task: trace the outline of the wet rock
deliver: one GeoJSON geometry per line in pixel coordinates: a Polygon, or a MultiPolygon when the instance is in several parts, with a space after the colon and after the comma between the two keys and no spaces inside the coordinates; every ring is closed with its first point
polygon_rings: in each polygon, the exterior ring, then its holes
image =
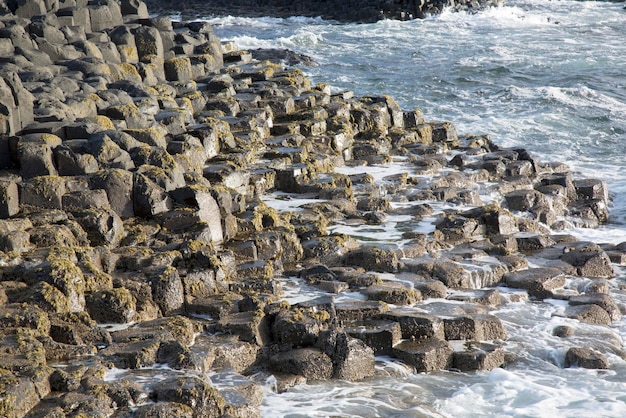
{"type": "Polygon", "coordinates": [[[609,294],[601,293],[597,293],[593,294],[587,294],[569,297],[569,304],[573,306],[592,304],[597,305],[606,311],[610,316],[612,321],[619,321],[622,315],[618,306],[613,298],[609,294]]]}
{"type": "Polygon", "coordinates": [[[180,402],[158,401],[160,402],[140,406],[135,410],[133,416],[139,418],[151,418],[155,417],[170,418],[194,418],[194,412],[192,407],[179,403],[180,402]]]}
{"type": "Polygon", "coordinates": [[[553,268],[530,268],[530,269],[504,274],[504,280],[507,286],[517,288],[526,289],[531,296],[541,299],[552,297],[552,291],[562,287],[565,283],[565,278],[561,270],[553,268]]]}
{"type": "Polygon", "coordinates": [[[442,320],[436,316],[420,313],[406,312],[395,310],[383,316],[384,319],[398,322],[400,326],[403,339],[419,340],[424,339],[444,339],[444,324],[442,320]]]}
{"type": "Polygon", "coordinates": [[[496,289],[481,290],[471,290],[453,294],[448,297],[449,300],[465,301],[467,302],[483,304],[491,306],[499,306],[502,302],[502,298],[500,292],[496,289]]]}
{"type": "Polygon", "coordinates": [[[565,338],[570,337],[575,334],[574,333],[574,329],[572,327],[564,325],[560,325],[562,326],[558,326],[553,329],[553,335],[554,335],[561,338],[565,338]]]}
{"type": "Polygon", "coordinates": [[[434,338],[423,340],[405,340],[393,347],[393,355],[415,368],[417,373],[436,371],[446,369],[452,365],[453,357],[453,351],[450,347],[447,342],[434,338]]]}
{"type": "Polygon", "coordinates": [[[225,401],[217,389],[208,382],[196,376],[185,376],[183,377],[174,377],[161,382],[153,388],[153,398],[159,401],[174,402],[190,407],[193,411],[193,417],[220,417],[224,413],[225,401]]]}
{"type": "Polygon", "coordinates": [[[578,275],[596,278],[609,278],[614,276],[614,272],[611,265],[611,261],[607,254],[596,244],[582,242],[567,246],[561,258],[562,260],[576,267],[578,275]]]}
{"type": "Polygon", "coordinates": [[[502,366],[505,362],[504,349],[500,346],[487,343],[466,342],[454,352],[453,365],[452,367],[463,372],[482,370],[492,370],[502,366]]]}
{"type": "Polygon", "coordinates": [[[567,350],[565,358],[565,367],[580,367],[590,369],[608,369],[610,365],[605,355],[587,347],[573,347],[567,350]]]}
{"type": "Polygon", "coordinates": [[[374,355],[390,355],[392,352],[392,347],[402,340],[402,333],[400,325],[398,322],[386,320],[366,320],[364,321],[354,321],[344,322],[344,329],[349,335],[362,341],[374,350],[374,355]]]}
{"type": "Polygon", "coordinates": [[[225,411],[227,415],[234,416],[238,416],[255,417],[260,416],[259,407],[263,401],[263,388],[246,377],[238,374],[227,372],[210,375],[213,384],[219,387],[219,391],[225,401],[225,411]]]}
{"type": "Polygon", "coordinates": [[[362,292],[371,300],[378,300],[397,305],[410,305],[422,300],[421,299],[421,295],[419,291],[407,287],[400,283],[387,282],[382,284],[369,286],[362,292]]]}
{"type": "Polygon", "coordinates": [[[287,373],[304,376],[307,380],[327,380],[333,377],[333,362],[331,358],[321,350],[313,348],[300,348],[280,353],[270,356],[269,361],[270,370],[283,373],[287,373]]]}
{"type": "Polygon", "coordinates": [[[191,348],[202,360],[205,366],[205,371],[211,370],[216,371],[233,371],[248,374],[256,367],[257,362],[261,359],[266,360],[262,355],[261,347],[255,344],[239,341],[237,337],[228,335],[204,335],[200,334],[196,339],[194,344],[191,348]]]}
{"type": "Polygon", "coordinates": [[[201,365],[192,351],[187,345],[179,341],[161,341],[156,354],[156,363],[166,364],[170,367],[176,370],[201,370],[201,365]]]}
{"type": "Polygon", "coordinates": [[[451,261],[443,261],[425,262],[418,259],[403,260],[403,270],[420,274],[428,278],[441,281],[446,286],[452,288],[471,288],[471,276],[468,270],[458,263],[451,261]]]}
{"type": "Polygon", "coordinates": [[[499,319],[492,315],[479,315],[465,316],[447,319],[449,318],[444,319],[445,336],[446,340],[470,340],[481,341],[498,339],[503,340],[507,339],[507,333],[503,325],[499,319]]]}
{"type": "Polygon", "coordinates": [[[581,322],[586,323],[600,325],[610,325],[612,321],[608,312],[596,304],[584,304],[580,305],[568,306],[565,311],[565,316],[569,318],[575,319],[581,322]]]}
{"type": "Polygon", "coordinates": [[[3,402],[2,409],[4,414],[8,417],[20,417],[24,416],[34,407],[39,403],[40,399],[39,394],[32,380],[26,377],[16,377],[9,374],[0,377],[0,384],[2,387],[0,394],[4,400],[9,400],[9,402],[3,402]]]}
{"type": "Polygon", "coordinates": [[[314,345],[321,331],[327,327],[326,323],[330,318],[330,314],[325,310],[319,310],[311,311],[307,309],[293,310],[282,309],[276,316],[272,324],[272,334],[275,341],[281,344],[294,347],[314,345]]]}
{"type": "Polygon", "coordinates": [[[333,377],[339,379],[351,381],[361,380],[374,375],[374,351],[362,341],[358,339],[350,337],[347,333],[332,330],[322,332],[317,344],[332,360],[334,368],[333,377]]]}
{"type": "Polygon", "coordinates": [[[346,320],[361,320],[378,316],[389,311],[389,307],[386,303],[379,301],[357,301],[336,302],[335,308],[337,319],[341,321],[346,320]]]}

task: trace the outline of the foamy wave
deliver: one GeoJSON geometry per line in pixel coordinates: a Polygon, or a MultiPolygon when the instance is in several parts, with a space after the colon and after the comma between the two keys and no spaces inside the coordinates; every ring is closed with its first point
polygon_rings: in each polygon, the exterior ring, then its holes
{"type": "Polygon", "coordinates": [[[332,21],[328,21],[318,17],[314,18],[297,16],[295,17],[284,18],[268,17],[252,18],[233,16],[227,16],[223,17],[216,17],[204,19],[215,26],[248,26],[258,28],[272,28],[278,25],[305,24],[316,24],[332,23],[332,21]]]}
{"type": "Polygon", "coordinates": [[[584,382],[594,378],[599,373],[595,370],[577,369],[568,369],[568,376],[551,376],[548,380],[543,372],[525,370],[521,373],[500,369],[495,369],[490,372],[486,381],[468,386],[457,391],[450,399],[440,402],[440,411],[446,415],[457,417],[475,417],[477,408],[483,416],[506,417],[522,417],[583,416],[586,410],[594,416],[611,417],[623,417],[626,413],[626,403],[622,401],[619,388],[624,384],[617,382],[606,382],[603,389],[590,391],[584,382]]]}
{"type": "Polygon", "coordinates": [[[264,39],[247,35],[235,36],[229,39],[230,40],[235,42],[239,48],[244,49],[267,48],[285,48],[296,49],[310,47],[315,45],[323,41],[323,37],[322,34],[316,34],[309,32],[302,32],[291,36],[271,39],[264,39]]]}
{"type": "Polygon", "coordinates": [[[542,26],[554,24],[551,18],[540,12],[534,11],[528,11],[516,6],[502,6],[486,8],[478,13],[460,12],[454,12],[450,10],[446,10],[441,14],[431,18],[442,22],[458,24],[470,26],[507,27],[523,27],[542,26]]]}

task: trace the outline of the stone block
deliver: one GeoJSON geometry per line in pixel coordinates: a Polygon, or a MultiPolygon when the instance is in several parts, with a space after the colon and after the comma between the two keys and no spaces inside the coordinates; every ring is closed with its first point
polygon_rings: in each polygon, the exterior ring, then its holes
{"type": "Polygon", "coordinates": [[[20,166],[20,171],[23,178],[26,179],[39,176],[54,176],[58,174],[57,170],[54,163],[54,159],[52,150],[55,144],[43,140],[29,140],[21,139],[18,143],[18,159],[20,166]]]}
{"type": "Polygon", "coordinates": [[[271,328],[273,339],[280,344],[291,347],[311,346],[315,344],[320,332],[327,327],[327,324],[312,316],[308,310],[292,310],[282,309],[276,316],[271,328]]]}
{"type": "Polygon", "coordinates": [[[71,148],[61,145],[63,146],[56,147],[53,152],[58,174],[62,176],[76,176],[98,172],[99,166],[98,162],[94,156],[89,154],[82,154],[74,152],[71,148]]]}
{"type": "Polygon", "coordinates": [[[593,304],[598,306],[607,311],[613,321],[619,321],[622,316],[619,307],[613,298],[613,297],[605,293],[596,293],[592,294],[586,294],[569,297],[569,304],[573,306],[593,304]]]}
{"type": "Polygon", "coordinates": [[[494,344],[470,342],[462,343],[459,349],[454,351],[452,367],[463,372],[467,372],[481,370],[492,370],[502,366],[505,362],[503,347],[494,344]]]}
{"type": "Polygon", "coordinates": [[[596,244],[585,242],[579,242],[565,248],[563,255],[561,257],[562,260],[575,267],[578,275],[594,278],[610,278],[615,276],[611,263],[611,260],[602,248],[596,244]]]}
{"type": "Polygon", "coordinates": [[[137,320],[136,304],[136,300],[132,294],[125,288],[114,288],[116,289],[104,290],[86,295],[86,309],[92,319],[100,323],[128,323],[137,320]]]}
{"type": "Polygon", "coordinates": [[[560,269],[545,267],[539,267],[508,273],[504,275],[504,280],[507,286],[517,288],[526,289],[530,295],[540,299],[548,298],[553,296],[553,290],[557,289],[565,285],[565,276],[560,269]]]}
{"type": "Polygon", "coordinates": [[[374,355],[390,355],[392,352],[392,347],[402,340],[402,333],[400,325],[398,322],[386,320],[373,320],[344,322],[344,329],[349,335],[362,341],[374,350],[374,355]]]}
{"type": "Polygon", "coordinates": [[[164,47],[161,35],[157,28],[149,26],[139,26],[131,31],[135,39],[135,44],[140,62],[145,60],[145,58],[152,55],[163,57],[164,55],[164,47]]]}
{"type": "Polygon", "coordinates": [[[396,305],[411,305],[422,300],[421,294],[418,290],[407,287],[400,283],[391,282],[370,286],[362,292],[371,300],[379,300],[396,305]]]}
{"type": "Polygon", "coordinates": [[[218,390],[209,383],[209,381],[196,376],[183,376],[169,378],[161,382],[153,388],[155,397],[161,401],[174,402],[192,408],[194,417],[218,417],[224,415],[224,409],[225,401],[218,390]]]}
{"type": "MultiPolygon", "coordinates": [[[[116,246],[120,242],[124,235],[123,222],[116,212],[111,209],[108,204],[108,200],[102,201],[107,198],[99,194],[95,195],[88,194],[84,194],[86,205],[98,205],[101,201],[103,206],[97,206],[87,207],[83,210],[79,211],[73,211],[74,217],[87,234],[88,239],[92,246],[116,246]]],[[[72,199],[68,203],[70,206],[69,210],[72,210],[73,202],[74,198],[81,195],[69,197],[68,199],[72,199]]]]}
{"type": "Polygon", "coordinates": [[[424,339],[439,339],[443,340],[445,336],[444,329],[444,322],[439,318],[428,314],[403,312],[395,310],[383,316],[384,320],[385,319],[397,322],[400,326],[403,339],[419,340],[424,339]]]}
{"type": "Polygon", "coordinates": [[[443,370],[451,367],[453,359],[453,350],[446,341],[441,340],[434,338],[423,340],[405,340],[393,347],[393,355],[411,366],[413,366],[418,373],[443,370]]]}
{"type": "Polygon", "coordinates": [[[136,216],[140,216],[150,218],[158,214],[170,211],[173,206],[172,200],[165,190],[145,175],[136,172],[134,179],[133,193],[134,201],[134,211],[136,216]]]}
{"type": "Polygon", "coordinates": [[[0,219],[5,219],[11,217],[19,212],[19,189],[16,180],[8,179],[0,179],[0,219]]]}
{"type": "Polygon", "coordinates": [[[130,15],[134,15],[141,19],[147,19],[149,16],[148,10],[146,5],[144,1],[138,0],[122,0],[120,4],[121,12],[123,16],[130,15]]]}
{"type": "Polygon", "coordinates": [[[88,6],[90,22],[91,31],[96,32],[101,32],[107,29],[112,29],[115,25],[112,8],[110,4],[106,5],[102,4],[100,5],[92,5],[88,6]]]}
{"type": "Polygon", "coordinates": [[[301,348],[280,353],[270,356],[269,361],[270,370],[276,372],[287,373],[304,376],[306,379],[315,380],[329,380],[333,375],[333,363],[331,358],[319,349],[311,348],[301,348]]]}
{"type": "Polygon", "coordinates": [[[565,312],[565,316],[572,319],[575,319],[583,323],[599,325],[610,325],[612,321],[610,315],[606,310],[595,304],[584,304],[580,305],[571,305],[566,308],[565,312]]]}
{"type": "Polygon", "coordinates": [[[156,267],[149,270],[147,274],[152,286],[152,297],[154,301],[159,307],[163,316],[168,316],[173,314],[182,312],[184,304],[184,290],[180,276],[176,268],[170,266],[166,267],[156,267]]]}
{"type": "Polygon", "coordinates": [[[193,79],[191,62],[188,57],[175,57],[177,58],[172,58],[164,62],[164,68],[166,80],[171,81],[188,81],[193,79]]]}
{"type": "Polygon", "coordinates": [[[26,180],[21,185],[20,198],[20,204],[30,206],[48,209],[62,209],[62,197],[66,191],[64,178],[56,176],[39,176],[26,180]]]}
{"type": "Polygon", "coordinates": [[[264,315],[262,311],[250,311],[244,312],[232,313],[220,318],[215,329],[219,332],[224,332],[230,334],[238,335],[240,340],[263,346],[269,344],[271,340],[271,336],[268,318],[264,315]]]}
{"type": "Polygon", "coordinates": [[[578,367],[590,369],[608,369],[610,365],[608,360],[605,355],[587,347],[573,347],[567,350],[565,358],[565,367],[578,367]]]}
{"type": "Polygon", "coordinates": [[[121,218],[134,216],[134,196],[133,198],[134,188],[133,173],[119,169],[106,169],[93,174],[90,177],[91,189],[102,189],[106,191],[111,208],[121,218]]]}
{"type": "Polygon", "coordinates": [[[444,318],[445,336],[446,340],[468,340],[481,341],[498,339],[503,340],[507,338],[507,332],[500,320],[496,316],[485,314],[476,314],[472,315],[464,316],[453,318],[444,318]]]}

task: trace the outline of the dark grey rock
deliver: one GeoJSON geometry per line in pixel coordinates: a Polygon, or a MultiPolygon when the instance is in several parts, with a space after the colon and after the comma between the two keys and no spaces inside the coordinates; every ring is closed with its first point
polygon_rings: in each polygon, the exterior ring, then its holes
{"type": "Polygon", "coordinates": [[[531,296],[541,299],[552,297],[552,291],[561,287],[565,284],[565,278],[561,270],[553,268],[530,268],[530,269],[504,274],[504,280],[507,286],[517,288],[526,289],[531,296]]]}
{"type": "Polygon", "coordinates": [[[329,380],[333,375],[333,362],[331,358],[321,350],[313,348],[300,348],[280,353],[270,356],[269,361],[270,370],[283,373],[287,373],[304,376],[307,380],[329,380]]]}
{"type": "Polygon", "coordinates": [[[567,352],[565,358],[565,367],[579,367],[591,369],[608,369],[610,365],[605,355],[587,347],[572,347],[567,352]]]}
{"type": "Polygon", "coordinates": [[[448,368],[452,365],[453,357],[453,351],[450,347],[447,342],[434,338],[423,340],[405,340],[393,347],[393,355],[415,368],[416,372],[426,372],[437,371],[448,368]]]}

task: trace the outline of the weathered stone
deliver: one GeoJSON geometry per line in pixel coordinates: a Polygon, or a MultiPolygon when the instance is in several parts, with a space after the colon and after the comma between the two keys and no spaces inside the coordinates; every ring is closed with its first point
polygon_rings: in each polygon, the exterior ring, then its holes
{"type": "Polygon", "coordinates": [[[288,346],[296,347],[303,346],[310,346],[314,345],[321,331],[327,327],[325,323],[331,317],[327,310],[316,310],[315,313],[326,312],[327,319],[320,316],[315,318],[308,309],[292,310],[287,310],[283,309],[277,314],[272,324],[272,335],[274,340],[279,343],[288,346]]]}
{"type": "Polygon", "coordinates": [[[18,157],[23,178],[31,178],[41,176],[54,176],[58,174],[55,165],[52,151],[53,145],[44,140],[38,141],[31,141],[21,140],[18,145],[18,157]]]}
{"type": "Polygon", "coordinates": [[[362,341],[374,350],[374,355],[390,355],[392,352],[392,347],[398,343],[402,338],[402,333],[400,325],[398,322],[386,320],[366,320],[364,321],[351,321],[344,323],[344,329],[349,335],[362,341]]]}
{"type": "Polygon", "coordinates": [[[592,304],[597,305],[606,311],[610,316],[613,321],[618,321],[621,319],[622,315],[620,310],[614,299],[609,294],[603,293],[593,293],[591,294],[587,294],[569,297],[569,303],[574,306],[579,305],[592,304]]]}
{"type": "Polygon", "coordinates": [[[344,332],[339,332],[335,330],[330,330],[321,333],[317,344],[333,361],[334,370],[333,377],[344,380],[353,381],[361,380],[374,375],[374,351],[361,340],[353,338],[344,332]]]}
{"type": "Polygon", "coordinates": [[[262,346],[267,344],[271,341],[269,323],[268,318],[260,311],[249,311],[229,314],[220,318],[217,325],[216,330],[227,333],[238,335],[241,341],[250,342],[262,346]]]}
{"type": "Polygon", "coordinates": [[[194,411],[192,407],[176,402],[172,402],[158,401],[160,402],[140,406],[135,409],[133,416],[139,418],[152,418],[156,417],[165,418],[194,418],[194,411]]]}
{"type": "Polygon", "coordinates": [[[503,348],[497,345],[485,343],[466,342],[460,350],[455,350],[452,367],[463,372],[482,370],[491,370],[502,366],[505,362],[505,358],[503,348]]]}
{"type": "Polygon", "coordinates": [[[362,301],[356,300],[354,301],[337,302],[335,305],[335,309],[338,320],[361,320],[371,318],[385,313],[389,311],[389,307],[386,303],[379,301],[362,301]]]}
{"type": "Polygon", "coordinates": [[[445,261],[425,262],[418,259],[408,259],[403,261],[402,270],[420,274],[428,278],[441,281],[446,286],[452,288],[472,288],[471,275],[461,264],[451,261],[445,261]]]}
{"type": "Polygon", "coordinates": [[[553,296],[552,291],[565,285],[565,278],[561,270],[554,268],[531,268],[529,269],[508,273],[504,275],[504,280],[507,286],[517,288],[526,289],[530,295],[540,299],[548,298],[553,296]]]}
{"type": "Polygon", "coordinates": [[[169,266],[167,267],[156,267],[148,272],[151,283],[153,300],[159,307],[164,315],[169,315],[181,312],[184,305],[184,289],[180,277],[176,268],[169,266]]]}
{"type": "Polygon", "coordinates": [[[0,179],[0,219],[5,219],[11,217],[19,212],[19,191],[17,181],[13,179],[0,179]]]}
{"type": "Polygon", "coordinates": [[[499,339],[503,340],[507,338],[507,333],[503,325],[499,319],[492,315],[473,315],[469,316],[465,316],[448,319],[444,319],[445,331],[445,336],[446,340],[472,340],[479,341],[499,339]]]}
{"type": "Polygon", "coordinates": [[[31,409],[37,405],[40,400],[40,396],[36,387],[32,380],[26,377],[15,377],[7,374],[0,377],[0,384],[2,388],[0,391],[0,396],[3,400],[0,404],[0,409],[5,416],[10,417],[21,417],[26,416],[31,409]]]}
{"type": "Polygon", "coordinates": [[[565,316],[569,318],[575,319],[581,322],[598,325],[610,325],[612,321],[608,312],[596,304],[584,304],[582,305],[571,305],[566,308],[565,312],[565,316]]]}
{"type": "Polygon", "coordinates": [[[216,388],[211,386],[210,383],[196,376],[185,376],[183,377],[173,377],[161,382],[153,388],[154,397],[160,401],[175,402],[192,408],[194,418],[206,417],[207,418],[223,416],[225,401],[216,388]]]}
{"type": "Polygon", "coordinates": [[[419,340],[424,339],[444,339],[444,322],[438,317],[422,313],[405,312],[397,311],[393,311],[384,315],[383,318],[397,322],[400,324],[402,336],[403,339],[419,340]]]}
{"type": "Polygon", "coordinates": [[[596,244],[580,242],[566,248],[564,253],[561,257],[562,260],[576,267],[577,273],[581,276],[596,278],[610,278],[615,274],[611,265],[611,261],[607,254],[596,244]]]}
{"type": "Polygon", "coordinates": [[[93,189],[104,189],[107,194],[111,209],[116,212],[119,217],[134,217],[133,179],[133,174],[127,171],[119,169],[107,169],[95,173],[90,177],[91,181],[91,185],[93,189]]]}
{"type": "Polygon", "coordinates": [[[155,215],[166,212],[172,209],[173,205],[172,200],[165,190],[145,175],[138,173],[134,176],[133,190],[134,208],[135,215],[149,218],[155,215]]]}
{"type": "Polygon", "coordinates": [[[363,247],[349,252],[343,257],[343,265],[362,267],[367,270],[383,272],[394,272],[398,270],[398,256],[396,252],[391,250],[386,250],[375,247],[371,247],[363,247]]]}
{"type": "Polygon", "coordinates": [[[382,284],[369,286],[362,292],[371,300],[378,300],[397,305],[410,305],[422,300],[421,293],[417,290],[406,287],[401,283],[387,282],[382,284]]]}
{"type": "Polygon", "coordinates": [[[306,379],[315,380],[329,380],[333,375],[333,363],[331,358],[319,349],[311,348],[300,348],[280,353],[270,356],[269,361],[270,370],[278,372],[287,373],[304,376],[306,379]]]}
{"type": "Polygon", "coordinates": [[[105,290],[87,295],[86,302],[86,307],[92,319],[101,323],[124,323],[133,322],[136,318],[136,301],[132,294],[125,288],[115,288],[117,289],[105,290]]]}
{"type": "Polygon", "coordinates": [[[405,340],[393,347],[393,355],[415,368],[417,373],[436,371],[449,368],[452,364],[453,358],[453,351],[447,342],[433,338],[423,340],[405,340]]]}
{"type": "MultiPolygon", "coordinates": [[[[87,200],[85,205],[88,209],[77,212],[74,212],[75,219],[81,226],[87,234],[87,236],[92,246],[116,246],[124,236],[123,222],[116,212],[109,208],[107,208],[108,202],[100,207],[88,207],[90,200],[87,200]]],[[[97,205],[101,196],[94,201],[94,205],[97,205]]],[[[71,210],[71,206],[67,209],[71,210]]]]}
{"type": "Polygon", "coordinates": [[[259,417],[258,408],[263,400],[263,391],[262,386],[254,382],[247,377],[230,371],[226,371],[218,373],[211,373],[211,383],[219,387],[219,391],[225,401],[224,416],[255,417],[259,417]]]}
{"type": "Polygon", "coordinates": [[[591,369],[608,369],[610,365],[608,360],[605,355],[587,347],[572,347],[567,352],[565,358],[565,367],[579,367],[591,369]]]}

